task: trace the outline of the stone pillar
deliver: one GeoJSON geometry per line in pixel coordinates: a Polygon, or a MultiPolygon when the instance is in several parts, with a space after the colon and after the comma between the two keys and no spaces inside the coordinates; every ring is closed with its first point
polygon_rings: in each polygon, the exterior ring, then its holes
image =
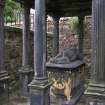
{"type": "Polygon", "coordinates": [[[79,25],[78,29],[79,39],[79,49],[82,54],[83,54],[83,46],[84,34],[84,17],[82,16],[80,16],[78,17],[79,21],[79,25]]]}
{"type": "Polygon", "coordinates": [[[0,71],[1,73],[4,69],[5,71],[4,62],[4,1],[6,0],[0,0],[0,71]]]}
{"type": "Polygon", "coordinates": [[[47,39],[48,36],[47,33],[48,35],[47,30],[47,19],[48,17],[46,13],[45,20],[45,26],[46,38],[46,63],[48,60],[48,52],[47,39]]]}
{"type": "Polygon", "coordinates": [[[23,21],[23,38],[22,36],[23,41],[23,45],[22,58],[22,66],[19,70],[20,76],[20,85],[21,95],[26,97],[27,96],[29,95],[29,90],[28,85],[32,80],[32,72],[33,74],[32,70],[33,71],[31,67],[29,65],[29,58],[30,44],[30,7],[28,5],[24,5],[24,11],[23,18],[24,16],[23,21]]]}
{"type": "Polygon", "coordinates": [[[0,75],[2,75],[3,74],[5,76],[7,75],[7,72],[5,71],[5,65],[4,65],[4,54],[6,53],[4,52],[4,47],[6,46],[4,45],[5,43],[4,41],[6,41],[4,40],[4,4],[5,4],[5,0],[0,0],[0,75]],[[5,75],[4,74],[5,74],[5,75]]]}
{"type": "Polygon", "coordinates": [[[53,57],[55,57],[59,52],[59,17],[55,16],[53,18],[54,25],[53,36],[53,57]]]}
{"type": "Polygon", "coordinates": [[[24,8],[24,13],[23,18],[24,16],[23,21],[23,38],[22,36],[23,41],[23,45],[22,58],[22,66],[29,65],[29,53],[30,49],[28,48],[30,48],[29,44],[30,46],[29,40],[30,42],[30,7],[27,5],[25,5],[24,8]]]}
{"type": "MultiPolygon", "coordinates": [[[[4,45],[5,47],[4,43],[5,45],[4,40],[5,42],[4,37],[4,8],[5,0],[0,0],[0,91],[1,89],[0,93],[1,95],[1,93],[5,94],[6,93],[7,94],[8,94],[8,81],[9,77],[7,71],[5,71],[4,58],[4,53],[5,55],[4,50],[4,45]],[[5,92],[4,91],[5,89],[5,92]]],[[[7,95],[6,95],[6,98],[8,98],[7,95]]]]}
{"type": "MultiPolygon", "coordinates": [[[[98,99],[102,98],[103,96],[105,100],[105,28],[104,30],[105,24],[105,0],[92,0],[92,40],[91,38],[92,42],[92,54],[91,75],[90,83],[85,93],[86,95],[90,97],[90,99],[88,101],[89,104],[93,101],[93,103],[97,101],[98,101],[97,103],[99,103],[99,101],[102,103],[103,103],[103,102],[98,99]],[[96,97],[93,99],[92,96],[96,97]]],[[[97,105],[104,105],[104,104],[94,104],[97,105]]]]}
{"type": "Polygon", "coordinates": [[[34,35],[34,78],[30,85],[29,84],[30,88],[30,92],[31,100],[30,98],[31,102],[30,105],[48,105],[50,104],[50,100],[49,96],[50,92],[49,89],[50,91],[50,85],[51,85],[48,80],[47,76],[46,65],[46,40],[45,23],[45,0],[35,0],[35,22],[34,26],[35,24],[34,35]]]}

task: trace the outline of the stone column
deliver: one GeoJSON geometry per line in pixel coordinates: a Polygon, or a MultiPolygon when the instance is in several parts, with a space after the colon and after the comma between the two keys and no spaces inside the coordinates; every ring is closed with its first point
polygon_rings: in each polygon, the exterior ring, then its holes
{"type": "Polygon", "coordinates": [[[50,91],[50,85],[51,85],[48,80],[47,76],[46,65],[46,40],[45,23],[45,0],[35,0],[35,22],[34,26],[35,24],[34,35],[34,78],[33,80],[29,86],[30,86],[31,101],[30,105],[49,105],[50,100],[49,96],[50,92],[49,89],[50,91]]]}
{"type": "Polygon", "coordinates": [[[1,92],[5,94],[6,96],[6,98],[8,98],[6,94],[8,94],[8,81],[9,77],[7,71],[5,71],[4,58],[4,54],[5,54],[4,50],[5,44],[4,46],[5,42],[4,44],[5,41],[4,36],[4,8],[5,0],[0,0],[0,91],[1,89],[0,93],[1,95],[1,92]],[[5,89],[4,87],[5,85],[5,89]]]}
{"type": "Polygon", "coordinates": [[[46,13],[45,18],[45,26],[46,38],[46,63],[48,60],[48,52],[47,39],[48,36],[47,33],[48,35],[47,30],[47,19],[48,17],[46,13]]]}
{"type": "Polygon", "coordinates": [[[25,5],[24,8],[24,13],[23,18],[24,16],[23,21],[23,38],[22,36],[23,41],[23,45],[22,58],[22,66],[29,65],[29,53],[30,49],[28,48],[30,48],[29,44],[30,46],[29,40],[30,42],[30,7],[27,5],[25,5]]]}
{"type": "Polygon", "coordinates": [[[57,55],[59,52],[59,17],[58,16],[54,16],[53,19],[54,24],[53,35],[53,57],[57,55]]]}
{"type": "Polygon", "coordinates": [[[1,71],[5,70],[4,63],[4,0],[0,0],[0,72],[3,72],[1,71]]]}
{"type": "MultiPolygon", "coordinates": [[[[105,28],[104,30],[105,26],[105,0],[92,0],[92,40],[91,38],[92,42],[92,57],[91,61],[92,59],[91,70],[91,76],[90,83],[85,93],[87,95],[92,98],[92,96],[95,96],[95,100],[93,101],[98,101],[100,97],[101,98],[104,97],[105,99],[105,28]]],[[[103,105],[102,103],[101,105],[103,105]]]]}
{"type": "Polygon", "coordinates": [[[79,25],[78,29],[79,39],[79,49],[82,54],[83,54],[83,46],[84,34],[84,17],[82,16],[80,16],[78,17],[79,21],[79,25]]]}
{"type": "Polygon", "coordinates": [[[3,44],[5,44],[4,40],[5,42],[4,37],[4,8],[5,0],[0,0],[0,76],[2,76],[3,74],[3,77],[8,75],[6,71],[5,72],[4,58],[4,53],[5,55],[4,49],[5,45],[3,44]],[[5,74],[6,75],[4,75],[4,74],[5,74]]]}
{"type": "Polygon", "coordinates": [[[23,33],[22,38],[23,42],[22,46],[23,44],[22,57],[22,66],[20,70],[19,68],[20,78],[20,83],[21,95],[24,96],[28,96],[29,92],[28,85],[32,80],[32,71],[33,71],[31,67],[29,65],[29,58],[30,44],[30,7],[29,6],[25,4],[24,6],[24,10],[23,14],[24,12],[23,17],[24,17],[23,20],[23,33]]]}

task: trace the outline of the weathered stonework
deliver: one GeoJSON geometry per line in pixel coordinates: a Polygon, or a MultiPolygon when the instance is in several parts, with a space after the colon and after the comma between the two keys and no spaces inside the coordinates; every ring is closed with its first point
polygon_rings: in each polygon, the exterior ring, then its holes
{"type": "Polygon", "coordinates": [[[22,41],[21,34],[21,30],[13,29],[6,27],[5,30],[5,67],[6,69],[13,78],[15,78],[14,75],[15,73],[15,77],[18,73],[17,71],[20,66],[21,68],[21,61],[22,63],[21,59],[22,55],[21,57],[22,53],[21,55],[22,49],[22,41]]]}
{"type": "MultiPolygon", "coordinates": [[[[16,78],[18,76],[18,72],[17,72],[21,66],[22,64],[22,29],[10,27],[5,27],[5,46],[6,44],[5,49],[5,67],[8,72],[9,70],[9,74],[11,74],[13,78],[16,78]]],[[[86,17],[85,20],[85,28],[84,43],[84,56],[86,60],[87,64],[86,69],[87,69],[87,73],[89,73],[89,68],[91,63],[90,61],[91,55],[90,57],[91,49],[91,37],[90,39],[91,35],[91,17],[86,17]]],[[[53,35],[52,33],[48,33],[47,38],[47,60],[48,60],[54,55],[52,54],[53,48],[52,50],[53,44],[53,35]]],[[[34,44],[33,42],[34,36],[32,31],[31,30],[30,45],[31,46],[30,49],[31,49],[30,52],[30,57],[29,66],[30,64],[32,68],[33,66],[33,48],[34,44]]],[[[60,41],[64,38],[63,36],[61,37],[60,35],[60,41]]],[[[61,45],[60,43],[60,47],[62,47],[61,45]]]]}
{"type": "MultiPolygon", "coordinates": [[[[5,27],[5,66],[6,70],[10,71],[9,72],[13,74],[14,73],[18,74],[17,73],[17,69],[18,71],[22,64],[22,29],[10,27],[5,27]]],[[[48,52],[47,50],[48,56],[48,60],[52,55],[52,41],[53,35],[52,33],[48,33],[47,41],[48,45],[47,48],[48,52]]],[[[33,67],[33,46],[34,46],[33,42],[33,38],[34,36],[32,30],[31,32],[30,36],[31,35],[30,39],[31,45],[29,46],[31,46],[30,50],[31,48],[30,53],[30,57],[29,61],[30,60],[29,64],[33,67]]]]}

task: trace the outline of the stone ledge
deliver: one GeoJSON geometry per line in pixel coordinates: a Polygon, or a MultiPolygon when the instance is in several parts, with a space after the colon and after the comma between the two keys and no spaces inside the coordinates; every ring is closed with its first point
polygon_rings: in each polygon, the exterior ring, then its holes
{"type": "Polygon", "coordinates": [[[95,83],[91,84],[93,83],[90,83],[84,94],[87,96],[94,96],[105,97],[105,84],[95,83]]]}

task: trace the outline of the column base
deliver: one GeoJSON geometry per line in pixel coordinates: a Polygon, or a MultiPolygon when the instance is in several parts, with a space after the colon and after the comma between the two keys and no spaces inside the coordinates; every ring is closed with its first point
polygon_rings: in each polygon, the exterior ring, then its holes
{"type": "Polygon", "coordinates": [[[30,83],[29,88],[30,86],[30,101],[31,99],[30,105],[50,105],[50,88],[51,84],[52,83],[48,82],[47,78],[46,80],[35,80],[35,79],[30,83]]]}
{"type": "Polygon", "coordinates": [[[105,84],[95,83],[90,83],[87,89],[84,94],[85,94],[86,98],[86,105],[105,105],[105,84]]]}
{"type": "Polygon", "coordinates": [[[19,70],[20,76],[19,74],[20,82],[20,86],[21,96],[24,97],[28,97],[29,95],[29,91],[28,84],[32,81],[33,75],[34,74],[32,68],[31,68],[27,66],[23,67],[19,70]]]}
{"type": "Polygon", "coordinates": [[[9,89],[9,82],[8,81],[10,77],[9,76],[7,71],[0,71],[0,95],[4,95],[3,94],[7,96],[6,98],[8,99],[9,89]]]}
{"type": "Polygon", "coordinates": [[[9,79],[9,76],[7,71],[0,71],[0,82],[2,82],[9,79]]]}

